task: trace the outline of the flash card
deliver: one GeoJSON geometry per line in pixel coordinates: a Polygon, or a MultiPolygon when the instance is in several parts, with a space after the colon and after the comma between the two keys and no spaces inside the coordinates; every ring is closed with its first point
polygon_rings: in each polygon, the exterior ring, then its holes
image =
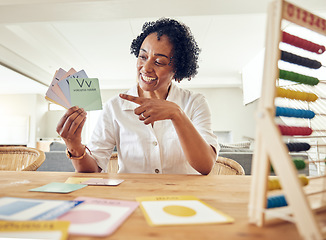
{"type": "Polygon", "coordinates": [[[95,179],[90,179],[86,181],[85,181],[81,183],[87,185],[91,185],[96,186],[94,185],[103,186],[116,186],[123,182],[125,180],[117,179],[105,179],[93,178],[95,179]]]}
{"type": "Polygon", "coordinates": [[[58,84],[61,90],[71,105],[71,100],[69,84],[69,78],[88,78],[88,77],[84,70],[82,70],[80,71],[75,73],[71,75],[65,79],[61,81],[58,82],[58,84]]]}
{"type": "Polygon", "coordinates": [[[56,71],[56,72],[48,89],[46,93],[45,98],[50,101],[67,109],[73,106],[77,106],[87,111],[100,110],[102,109],[102,102],[100,90],[99,81],[97,78],[89,78],[84,70],[76,71],[73,67],[67,72],[61,68],[56,71]]]}

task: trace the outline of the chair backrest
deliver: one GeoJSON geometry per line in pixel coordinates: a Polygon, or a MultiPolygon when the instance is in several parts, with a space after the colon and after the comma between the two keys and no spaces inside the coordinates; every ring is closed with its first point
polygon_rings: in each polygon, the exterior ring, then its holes
{"type": "Polygon", "coordinates": [[[115,151],[114,154],[113,152],[110,158],[108,169],[108,173],[117,173],[119,168],[118,163],[118,155],[115,151]]]}
{"type": "Polygon", "coordinates": [[[0,147],[0,170],[13,171],[33,171],[37,170],[39,166],[43,163],[45,159],[45,155],[43,151],[34,148],[24,147],[0,147]]]}
{"type": "Polygon", "coordinates": [[[234,160],[227,158],[222,157],[218,157],[210,174],[217,175],[245,175],[245,172],[243,168],[239,163],[234,160]]]}

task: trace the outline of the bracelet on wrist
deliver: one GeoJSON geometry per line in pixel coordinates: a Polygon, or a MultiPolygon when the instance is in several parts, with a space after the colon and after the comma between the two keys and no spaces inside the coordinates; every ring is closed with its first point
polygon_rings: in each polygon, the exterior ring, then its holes
{"type": "Polygon", "coordinates": [[[67,147],[66,150],[66,154],[68,158],[75,160],[79,160],[85,157],[86,153],[86,148],[89,152],[91,151],[87,148],[88,147],[84,145],[84,152],[81,156],[77,157],[72,156],[72,155],[68,149],[67,147]]]}

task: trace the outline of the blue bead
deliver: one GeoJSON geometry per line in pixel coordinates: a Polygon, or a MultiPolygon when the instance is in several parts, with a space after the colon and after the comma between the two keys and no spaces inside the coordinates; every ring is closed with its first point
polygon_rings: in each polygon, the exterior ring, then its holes
{"type": "Polygon", "coordinates": [[[268,210],[270,208],[283,207],[288,205],[286,200],[284,196],[285,195],[277,195],[279,196],[274,196],[268,197],[267,202],[267,206],[268,210]]]}

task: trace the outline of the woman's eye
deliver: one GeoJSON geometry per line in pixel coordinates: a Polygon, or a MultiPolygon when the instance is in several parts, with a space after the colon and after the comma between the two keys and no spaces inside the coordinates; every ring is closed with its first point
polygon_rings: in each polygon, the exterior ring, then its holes
{"type": "Polygon", "coordinates": [[[157,66],[164,66],[168,64],[166,61],[162,60],[156,60],[155,63],[157,66]]]}
{"type": "Polygon", "coordinates": [[[142,60],[146,60],[146,57],[144,56],[140,56],[139,54],[138,58],[142,60]]]}
{"type": "Polygon", "coordinates": [[[155,61],[156,64],[160,66],[164,65],[164,63],[157,61],[155,61]]]}

